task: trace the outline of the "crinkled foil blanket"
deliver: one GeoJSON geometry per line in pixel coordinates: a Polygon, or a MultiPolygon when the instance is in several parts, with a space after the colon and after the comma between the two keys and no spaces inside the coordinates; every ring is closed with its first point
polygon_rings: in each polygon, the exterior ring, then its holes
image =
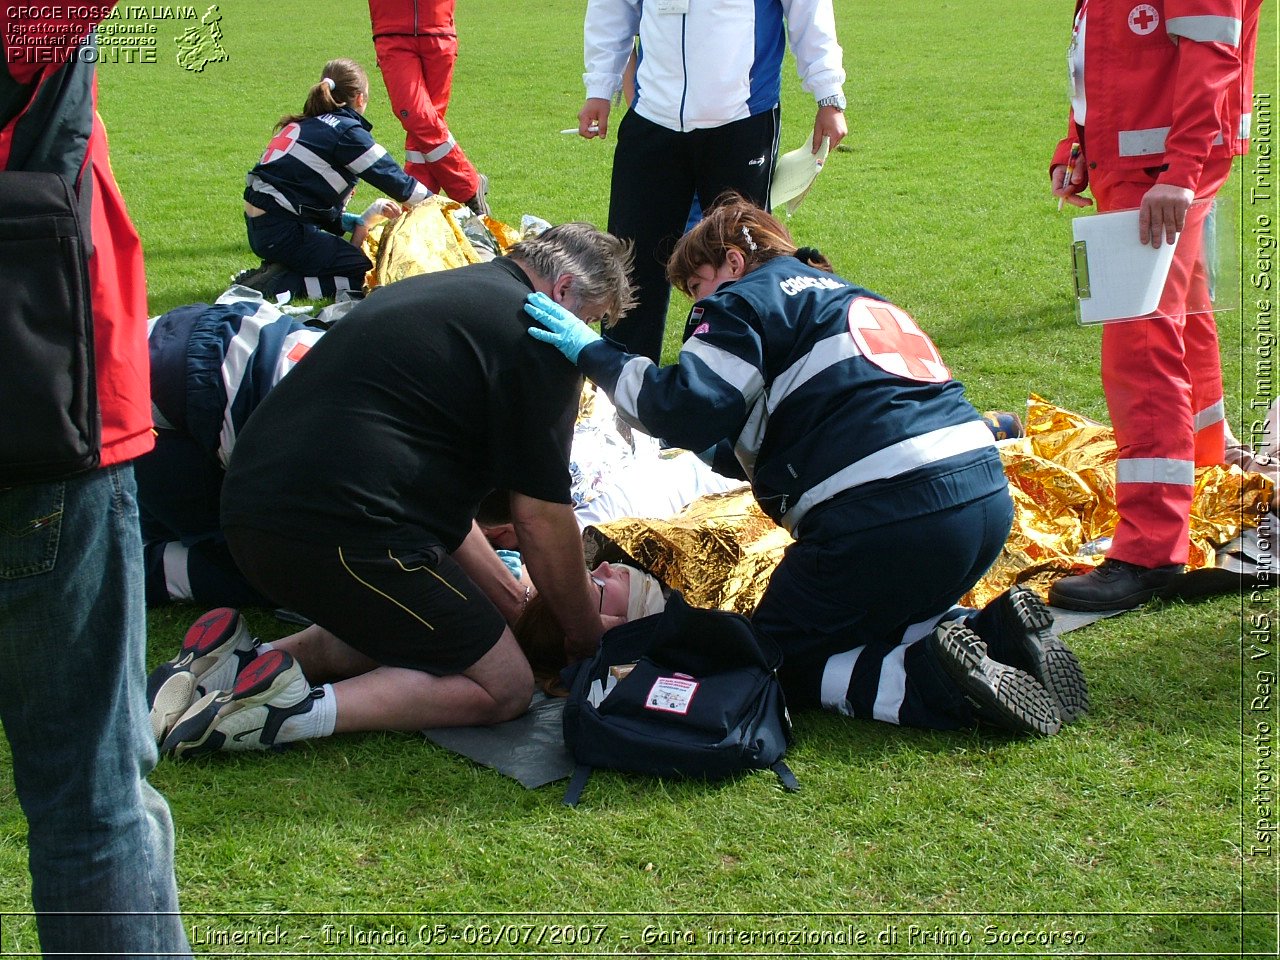
{"type": "MultiPolygon", "coordinates": [[[[1100,561],[1117,521],[1114,493],[1116,450],[1112,430],[1031,395],[1025,437],[998,445],[1016,510],[1012,531],[998,560],[961,602],[979,608],[1015,583],[1027,583],[1045,595],[1052,581],[1067,574],[1083,572],[1100,561]]],[[[792,538],[761,512],[749,491],[701,498],[670,521],[626,519],[587,529],[588,562],[628,559],[684,594],[691,604],[750,613],[761,598],[772,572],[792,538]]],[[[1191,521],[1189,570],[1214,566],[1216,548],[1234,539],[1246,527],[1256,526],[1271,498],[1271,481],[1264,475],[1218,466],[1198,469],[1191,521]]]]}
{"type": "Polygon", "coordinates": [[[397,218],[379,223],[370,229],[362,248],[373,264],[364,281],[367,291],[415,275],[463,266],[484,259],[478,252],[473,240],[490,249],[490,254],[505,253],[519,238],[518,231],[490,217],[472,218],[465,232],[451,213],[461,205],[434,195],[397,218]]]}

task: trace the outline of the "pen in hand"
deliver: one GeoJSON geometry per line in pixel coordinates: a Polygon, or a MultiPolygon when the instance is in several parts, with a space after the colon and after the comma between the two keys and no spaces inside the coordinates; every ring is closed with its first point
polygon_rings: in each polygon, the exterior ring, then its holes
{"type": "MultiPolygon", "coordinates": [[[[1064,172],[1061,189],[1065,191],[1069,186],[1072,180],[1075,165],[1080,155],[1080,147],[1078,143],[1073,143],[1071,147],[1069,158],[1064,172]]],[[[1065,197],[1060,195],[1057,208],[1060,213],[1063,208],[1065,197]]]]}

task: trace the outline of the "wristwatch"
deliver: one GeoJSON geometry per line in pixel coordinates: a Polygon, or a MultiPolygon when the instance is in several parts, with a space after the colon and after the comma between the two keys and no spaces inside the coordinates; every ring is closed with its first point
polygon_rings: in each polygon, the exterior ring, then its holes
{"type": "Polygon", "coordinates": [[[817,107],[834,107],[842,112],[846,109],[846,98],[841,94],[837,94],[819,99],[817,102],[817,107]]]}

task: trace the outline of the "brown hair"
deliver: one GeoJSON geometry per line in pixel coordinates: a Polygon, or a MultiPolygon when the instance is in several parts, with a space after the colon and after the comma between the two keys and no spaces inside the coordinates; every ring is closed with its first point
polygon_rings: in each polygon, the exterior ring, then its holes
{"type": "Polygon", "coordinates": [[[723,264],[730,249],[736,249],[744,258],[747,272],[778,256],[794,256],[811,266],[829,272],[833,271],[830,262],[814,248],[797,248],[785,226],[777,219],[736,192],[728,191],[719,198],[700,223],[679,240],[668,262],[667,277],[672,286],[689,296],[689,284],[697,270],[705,266],[716,268],[723,264]]]}
{"type": "Polygon", "coordinates": [[[513,632],[533,671],[535,678],[543,690],[550,696],[566,696],[567,692],[559,682],[559,673],[568,663],[565,647],[565,633],[541,595],[535,595],[528,603],[525,609],[512,628],[513,632]]]}
{"type": "Polygon", "coordinates": [[[321,79],[310,89],[301,114],[282,116],[276,126],[277,130],[306,118],[332,113],[353,103],[358,96],[368,96],[369,83],[365,71],[354,60],[339,58],[328,62],[323,69],[321,79]]]}

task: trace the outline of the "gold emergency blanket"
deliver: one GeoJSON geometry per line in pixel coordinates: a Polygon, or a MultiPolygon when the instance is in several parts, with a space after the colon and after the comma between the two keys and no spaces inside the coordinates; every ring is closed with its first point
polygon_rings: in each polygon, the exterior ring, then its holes
{"type": "MultiPolygon", "coordinates": [[[[365,276],[366,291],[411,276],[453,268],[482,261],[452,213],[461,205],[434,195],[398,217],[375,224],[369,231],[361,247],[374,265],[365,276]]],[[[501,252],[505,253],[519,238],[518,233],[499,221],[484,216],[483,222],[501,252]]]]}
{"type": "MultiPolygon", "coordinates": [[[[1082,572],[1101,561],[1106,547],[1096,542],[1111,535],[1117,521],[1114,494],[1116,450],[1112,430],[1033,396],[1028,401],[1026,436],[999,446],[1015,509],[1013,528],[998,560],[961,603],[979,608],[1017,582],[1028,583],[1045,595],[1051,581],[1074,572],[1082,572]]],[[[612,560],[629,558],[673,588],[681,590],[691,604],[750,613],[763,595],[770,575],[792,538],[762,513],[749,492],[703,497],[670,521],[623,519],[587,529],[588,560],[612,560]]],[[[1271,500],[1271,481],[1263,475],[1218,466],[1199,469],[1192,511],[1189,570],[1214,566],[1216,548],[1235,538],[1244,528],[1256,526],[1271,500]]]]}

